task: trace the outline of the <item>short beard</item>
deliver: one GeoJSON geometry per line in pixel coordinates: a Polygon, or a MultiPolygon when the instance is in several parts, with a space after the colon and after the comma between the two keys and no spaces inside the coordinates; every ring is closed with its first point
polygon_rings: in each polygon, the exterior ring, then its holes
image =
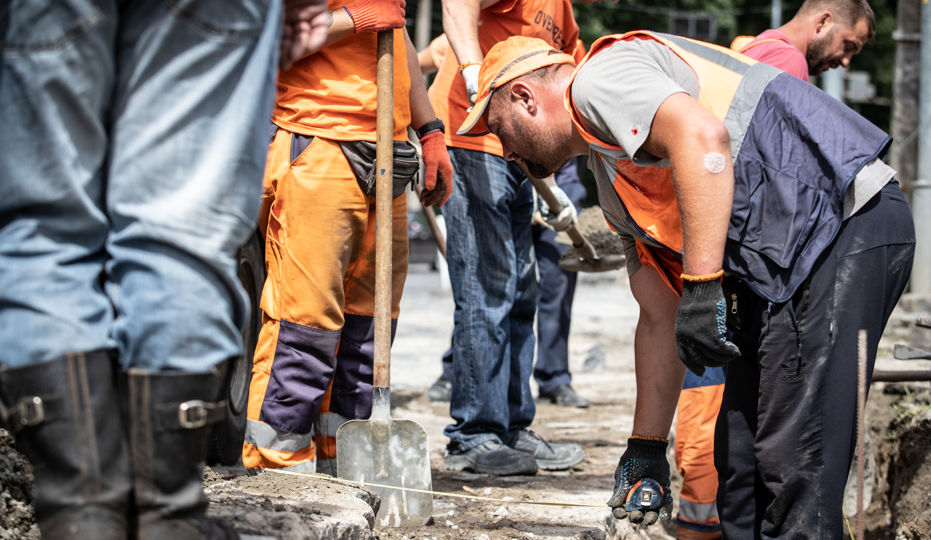
{"type": "Polygon", "coordinates": [[[833,36],[837,29],[832,29],[829,33],[822,38],[809,44],[805,54],[810,76],[817,76],[827,70],[822,68],[826,62],[824,58],[826,48],[833,40],[833,36]]]}
{"type": "Polygon", "coordinates": [[[560,146],[550,132],[543,134],[532,134],[512,115],[511,122],[517,138],[523,141],[533,141],[535,149],[540,156],[547,156],[541,161],[528,160],[525,156],[521,155],[521,159],[532,177],[541,179],[546,178],[558,171],[569,161],[569,157],[563,157],[560,146]]]}

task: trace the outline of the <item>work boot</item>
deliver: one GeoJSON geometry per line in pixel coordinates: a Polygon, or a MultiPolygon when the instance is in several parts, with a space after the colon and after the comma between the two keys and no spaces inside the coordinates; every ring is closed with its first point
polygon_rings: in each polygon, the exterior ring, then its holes
{"type": "Polygon", "coordinates": [[[36,489],[35,512],[43,540],[69,539],[126,540],[131,486],[127,443],[120,416],[114,413],[119,407],[115,361],[108,352],[99,351],[90,353],[75,353],[48,361],[14,369],[0,369],[0,415],[5,416],[8,428],[15,437],[19,449],[33,465],[36,489]]]}
{"type": "Polygon", "coordinates": [[[470,470],[474,472],[499,476],[526,475],[534,475],[537,471],[537,464],[531,455],[513,449],[503,444],[495,438],[484,442],[462,453],[448,454],[444,460],[444,468],[448,470],[470,470]]]}
{"type": "Polygon", "coordinates": [[[584,452],[579,445],[572,443],[549,443],[529,429],[525,429],[520,431],[514,445],[514,450],[528,454],[534,458],[538,467],[544,470],[565,470],[584,461],[584,452]]]}
{"type": "Polygon", "coordinates": [[[129,434],[138,540],[239,540],[239,534],[227,523],[208,519],[205,515],[208,502],[202,488],[204,461],[206,456],[209,425],[222,421],[227,411],[227,402],[218,400],[218,396],[225,395],[224,374],[227,366],[225,361],[207,373],[169,372],[153,372],[135,369],[129,371],[125,386],[125,412],[129,418],[129,434]]]}
{"type": "Polygon", "coordinates": [[[568,407],[585,408],[589,407],[591,403],[589,399],[579,395],[574,390],[569,384],[564,384],[549,392],[540,392],[537,401],[543,403],[553,403],[559,406],[568,407]]]}
{"type": "Polygon", "coordinates": [[[429,401],[434,402],[450,402],[451,398],[451,380],[441,377],[428,389],[427,394],[426,394],[429,401]]]}

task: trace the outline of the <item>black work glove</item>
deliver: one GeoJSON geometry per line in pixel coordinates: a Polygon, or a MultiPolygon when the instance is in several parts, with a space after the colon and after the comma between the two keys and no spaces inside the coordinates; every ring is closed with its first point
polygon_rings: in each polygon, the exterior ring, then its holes
{"type": "Polygon", "coordinates": [[[678,309],[675,331],[678,355],[688,369],[697,375],[702,376],[706,367],[719,367],[730,361],[740,357],[740,351],[736,345],[727,340],[725,323],[726,303],[719,278],[709,281],[690,281],[684,278],[682,293],[678,309]]]}
{"type": "Polygon", "coordinates": [[[627,449],[620,459],[615,474],[615,483],[614,494],[607,504],[613,508],[613,515],[618,519],[628,518],[631,523],[650,525],[654,523],[658,517],[664,522],[670,521],[673,505],[673,499],[670,488],[670,467],[666,457],[667,441],[629,438],[627,449]],[[648,479],[653,480],[662,488],[662,494],[654,494],[653,503],[649,508],[643,508],[638,504],[640,500],[631,499],[632,504],[628,505],[627,500],[632,489],[636,489],[637,482],[648,479]]]}

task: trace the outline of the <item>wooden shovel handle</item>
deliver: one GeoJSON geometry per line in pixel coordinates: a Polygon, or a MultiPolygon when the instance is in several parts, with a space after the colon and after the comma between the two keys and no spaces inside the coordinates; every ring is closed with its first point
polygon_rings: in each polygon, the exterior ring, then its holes
{"type": "Polygon", "coordinates": [[[393,163],[393,94],[394,34],[393,29],[377,33],[377,106],[376,129],[377,133],[376,160],[376,253],[375,261],[376,271],[374,317],[374,387],[390,387],[390,358],[392,315],[392,281],[393,163]]]}

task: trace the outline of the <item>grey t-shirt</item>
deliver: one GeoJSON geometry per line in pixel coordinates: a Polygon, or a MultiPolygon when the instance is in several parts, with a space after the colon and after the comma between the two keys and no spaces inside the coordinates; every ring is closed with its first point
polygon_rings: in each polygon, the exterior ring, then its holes
{"type": "MultiPolygon", "coordinates": [[[[579,70],[572,85],[572,101],[590,130],[604,141],[620,146],[636,165],[665,165],[659,159],[646,153],[640,148],[648,137],[654,116],[662,103],[673,94],[684,92],[697,99],[699,92],[698,77],[688,64],[663,44],[652,40],[631,40],[617,43],[594,56],[579,70]]],[[[894,177],[895,171],[876,158],[865,166],[848,189],[845,198],[843,218],[847,219],[854,214],[894,177]]],[[[632,275],[642,266],[636,256],[634,237],[631,231],[619,231],[627,258],[628,275],[632,275]]],[[[606,173],[592,150],[589,162],[595,177],[605,177],[606,173]]],[[[610,186],[615,179],[601,178],[610,186]]]]}

